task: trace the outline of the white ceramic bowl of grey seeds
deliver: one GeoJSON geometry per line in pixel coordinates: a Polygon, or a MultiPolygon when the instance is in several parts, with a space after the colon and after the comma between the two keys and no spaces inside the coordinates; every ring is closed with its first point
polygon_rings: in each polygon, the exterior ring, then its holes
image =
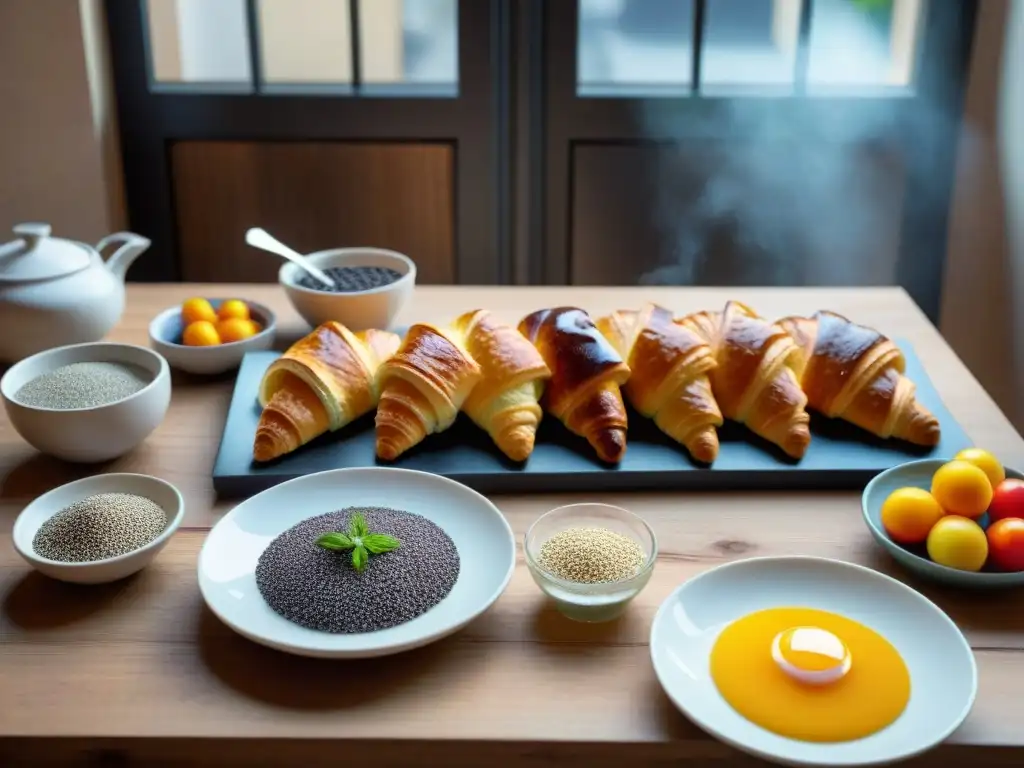
{"type": "Polygon", "coordinates": [[[184,502],[179,490],[164,480],[147,475],[126,473],[108,473],[84,478],[58,487],[40,496],[23,509],[15,522],[12,537],[16,550],[27,563],[46,576],[63,581],[82,584],[108,583],[132,575],[147,566],[166,545],[184,518],[184,502]]]}
{"type": "Polygon", "coordinates": [[[366,247],[353,247],[326,250],[309,254],[304,258],[339,282],[336,289],[328,290],[294,263],[284,263],[279,272],[279,280],[289,300],[300,316],[313,327],[332,320],[340,322],[353,331],[391,328],[400,310],[412,295],[416,279],[416,265],[407,255],[386,249],[366,247]]]}
{"type": "Polygon", "coordinates": [[[161,355],[145,347],[107,342],[96,342],[55,348],[38,353],[12,366],[0,380],[0,391],[8,417],[18,434],[40,452],[71,462],[92,463],[107,461],[122,456],[143,442],[163,420],[170,404],[171,382],[168,364],[161,355]]]}

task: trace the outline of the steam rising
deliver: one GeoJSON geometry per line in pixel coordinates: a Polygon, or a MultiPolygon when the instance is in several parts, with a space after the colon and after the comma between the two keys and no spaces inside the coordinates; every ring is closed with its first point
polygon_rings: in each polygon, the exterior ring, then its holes
{"type": "MultiPolygon", "coordinates": [[[[703,141],[667,123],[666,112],[654,101],[645,104],[639,116],[648,136],[676,138],[660,159],[655,223],[662,236],[661,264],[641,275],[640,284],[829,284],[894,284],[909,172],[906,148],[895,143],[897,119],[906,114],[906,96],[900,88],[847,94],[836,109],[815,109],[813,119],[797,120],[794,115],[811,113],[798,101],[793,112],[770,96],[744,95],[719,100],[720,111],[703,141]]],[[[913,145],[930,147],[957,124],[959,116],[944,115],[917,98],[910,128],[913,145]]],[[[924,185],[935,194],[945,194],[943,185],[924,185]]],[[[835,93],[808,95],[808,100],[835,97],[835,93]]],[[[855,34],[864,35],[863,23],[848,15],[859,26],[855,34]]]]}

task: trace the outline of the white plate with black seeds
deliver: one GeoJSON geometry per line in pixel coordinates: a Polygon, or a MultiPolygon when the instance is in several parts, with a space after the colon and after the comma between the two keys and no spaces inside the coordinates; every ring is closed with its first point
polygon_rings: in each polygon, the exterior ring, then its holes
{"type": "Polygon", "coordinates": [[[296,655],[329,658],[360,658],[392,654],[429,644],[462,628],[490,607],[505,589],[515,568],[515,544],[512,530],[499,510],[480,494],[452,480],[424,472],[389,468],[352,468],[312,474],[277,485],[239,504],[213,527],[200,553],[198,573],[201,592],[209,608],[232,629],[255,642],[296,655]],[[316,546],[316,538],[334,528],[345,534],[353,513],[362,512],[371,533],[394,534],[403,542],[397,550],[370,555],[363,573],[353,571],[351,551],[328,551],[316,546]],[[429,560],[435,578],[425,579],[419,566],[429,560]],[[352,600],[356,584],[362,603],[352,600]],[[322,590],[309,588],[319,582],[322,590]]]}

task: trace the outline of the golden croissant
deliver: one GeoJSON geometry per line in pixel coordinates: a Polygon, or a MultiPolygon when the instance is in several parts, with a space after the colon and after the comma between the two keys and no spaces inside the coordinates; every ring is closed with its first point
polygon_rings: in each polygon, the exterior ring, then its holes
{"type": "Polygon", "coordinates": [[[544,407],[572,432],[587,439],[602,460],[613,463],[620,461],[626,451],[627,417],[620,389],[629,377],[630,369],[616,350],[600,332],[585,310],[569,307],[535,311],[520,322],[519,329],[537,348],[552,373],[543,396],[544,407]]]}
{"type": "Polygon", "coordinates": [[[809,416],[806,410],[807,397],[801,389],[795,372],[801,353],[795,341],[782,326],[768,322],[743,303],[730,300],[721,312],[703,312],[690,315],[676,322],[698,332],[711,346],[717,365],[710,373],[712,391],[724,416],[744,424],[755,433],[779,447],[791,457],[802,458],[810,441],[809,416]]]}
{"type": "Polygon", "coordinates": [[[325,432],[338,430],[369,411],[377,404],[378,390],[375,384],[375,375],[381,363],[397,350],[401,339],[388,331],[370,330],[353,333],[340,323],[328,321],[294,344],[268,367],[261,381],[258,398],[263,410],[258,424],[253,451],[255,461],[269,461],[293,451],[325,432]]]}
{"type": "Polygon", "coordinates": [[[446,430],[453,424],[462,405],[482,376],[480,368],[464,347],[460,333],[451,328],[443,330],[429,324],[416,324],[411,326],[397,353],[381,366],[378,372],[380,396],[376,417],[376,454],[389,462],[419,443],[428,435],[446,430]]]}
{"type": "Polygon", "coordinates": [[[712,463],[720,450],[716,428],[723,423],[723,417],[712,392],[708,374],[717,366],[710,345],[690,327],[674,322],[672,312],[649,302],[639,311],[618,311],[597,320],[598,327],[625,360],[632,373],[622,389],[633,406],[641,415],[652,419],[662,431],[686,447],[694,458],[705,463],[712,463]]]}
{"type": "Polygon", "coordinates": [[[533,451],[537,429],[543,414],[539,401],[550,371],[537,349],[515,328],[499,322],[486,309],[464,313],[452,324],[465,340],[465,348],[481,369],[482,377],[467,397],[461,409],[480,427],[488,433],[502,452],[514,461],[525,461],[533,451]]]}
{"type": "Polygon", "coordinates": [[[940,440],[940,423],[916,398],[916,387],[905,375],[905,358],[894,342],[873,329],[857,324],[834,312],[820,311],[811,317],[789,317],[778,321],[795,339],[798,350],[796,370],[810,407],[828,417],[844,419],[882,438],[894,437],[925,446],[935,446],[940,440]]]}

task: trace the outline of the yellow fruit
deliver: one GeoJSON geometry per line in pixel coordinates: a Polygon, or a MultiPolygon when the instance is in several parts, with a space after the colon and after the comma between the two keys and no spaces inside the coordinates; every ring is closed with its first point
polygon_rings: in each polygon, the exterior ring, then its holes
{"type": "Polygon", "coordinates": [[[212,322],[204,320],[200,320],[187,325],[183,333],[183,344],[190,346],[214,346],[220,344],[221,340],[217,330],[212,322]]]}
{"type": "Polygon", "coordinates": [[[247,320],[251,317],[249,309],[245,302],[237,299],[231,299],[223,302],[217,310],[217,318],[220,320],[226,320],[234,318],[247,320]]]}
{"type": "Polygon", "coordinates": [[[893,491],[885,500],[881,509],[881,521],[884,528],[894,541],[904,544],[917,544],[925,541],[932,528],[944,515],[943,509],[931,494],[926,490],[914,487],[905,487],[893,491]]]}
{"type": "Polygon", "coordinates": [[[961,570],[977,572],[982,568],[988,556],[988,541],[985,533],[977,523],[964,517],[956,516],[945,516],[932,529],[927,538],[927,550],[930,558],[936,563],[961,570]]]}
{"type": "Polygon", "coordinates": [[[230,318],[217,323],[216,330],[222,342],[227,343],[240,341],[251,337],[258,332],[256,324],[252,320],[237,318],[230,318]]]}
{"type": "Polygon", "coordinates": [[[946,513],[971,518],[980,517],[987,509],[992,499],[993,491],[987,475],[975,465],[961,460],[954,460],[945,464],[936,471],[932,479],[931,493],[946,513]]]}
{"type": "Polygon", "coordinates": [[[182,321],[186,326],[199,321],[206,321],[212,323],[216,322],[217,316],[210,303],[205,298],[191,298],[183,303],[181,310],[182,321]]]}
{"type": "Polygon", "coordinates": [[[954,458],[958,460],[966,461],[976,466],[986,474],[993,489],[1005,479],[1005,471],[1001,463],[991,452],[978,448],[968,448],[959,452],[954,458]]]}

